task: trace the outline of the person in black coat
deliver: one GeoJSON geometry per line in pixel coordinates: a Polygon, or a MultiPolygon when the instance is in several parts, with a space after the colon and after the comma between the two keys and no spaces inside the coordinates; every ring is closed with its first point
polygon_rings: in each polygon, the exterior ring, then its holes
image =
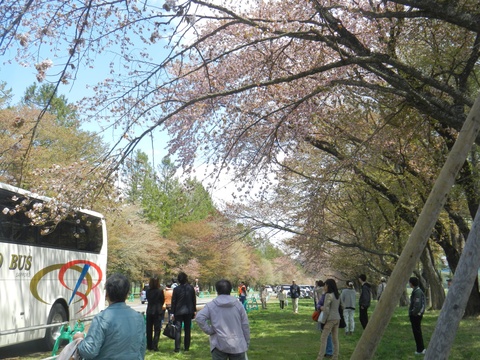
{"type": "Polygon", "coordinates": [[[146,313],[146,325],[147,345],[147,349],[150,350],[158,351],[158,345],[162,323],[164,315],[163,307],[164,301],[164,292],[160,287],[158,278],[151,278],[149,284],[149,288],[146,292],[146,298],[148,303],[146,313]],[[154,333],[153,340],[152,339],[152,332],[154,333]]]}
{"type": "Polygon", "coordinates": [[[173,320],[177,329],[175,340],[175,353],[180,351],[181,334],[182,322],[185,333],[184,344],[184,350],[189,351],[191,336],[191,320],[195,317],[196,309],[196,297],[194,288],[188,283],[188,276],[183,272],[179,272],[178,279],[179,285],[173,289],[172,302],[171,307],[173,320]]]}
{"type": "Polygon", "coordinates": [[[371,303],[371,285],[365,281],[367,278],[365,274],[361,274],[358,278],[361,284],[361,291],[359,301],[359,319],[364,330],[368,323],[368,308],[371,303]]]}

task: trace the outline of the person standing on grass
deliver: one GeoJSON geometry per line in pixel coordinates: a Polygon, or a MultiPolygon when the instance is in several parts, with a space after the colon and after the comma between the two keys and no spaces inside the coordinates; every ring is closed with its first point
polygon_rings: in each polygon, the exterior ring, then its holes
{"type": "Polygon", "coordinates": [[[358,278],[361,284],[361,290],[359,302],[359,308],[360,306],[359,314],[360,322],[364,330],[368,323],[368,308],[371,302],[371,285],[365,281],[367,278],[365,274],[361,274],[358,278]]]}
{"type": "Polygon", "coordinates": [[[380,298],[382,294],[385,289],[386,285],[386,281],[385,277],[381,277],[381,281],[377,288],[377,301],[381,299],[380,298]]]}
{"type": "Polygon", "coordinates": [[[319,280],[318,279],[315,283],[315,285],[313,293],[315,308],[316,309],[321,297],[322,297],[323,293],[323,281],[319,280]]]}
{"type": "Polygon", "coordinates": [[[195,290],[188,282],[188,276],[183,272],[179,272],[178,279],[179,285],[173,289],[172,300],[172,318],[177,329],[175,336],[175,347],[174,352],[180,352],[181,334],[182,324],[183,322],[184,336],[184,351],[189,351],[191,339],[191,324],[196,312],[196,301],[195,290]]]}
{"type": "Polygon", "coordinates": [[[210,336],[210,349],[213,360],[246,360],[246,353],[248,349],[250,341],[250,331],[248,319],[246,312],[244,308],[235,297],[231,296],[232,286],[228,280],[222,279],[217,282],[215,286],[218,296],[213,300],[205,305],[203,309],[199,311],[196,317],[196,321],[201,330],[210,336]]]}
{"type": "Polygon", "coordinates": [[[338,360],[339,356],[339,349],[338,332],[340,320],[341,319],[339,311],[340,301],[340,295],[335,280],[331,279],[327,279],[324,286],[325,292],[325,299],[323,305],[320,310],[324,313],[322,321],[323,327],[321,338],[321,343],[320,350],[316,360],[320,360],[324,359],[327,346],[327,340],[329,335],[332,334],[333,346],[333,355],[331,359],[338,360]]]}
{"type": "MultiPolygon", "coordinates": [[[[322,293],[316,307],[317,310],[321,311],[322,307],[323,307],[326,295],[325,288],[325,284],[322,280],[318,280],[318,284],[322,289],[322,293]]],[[[330,359],[333,355],[333,345],[332,336],[331,332],[328,336],[327,340],[327,344],[325,352],[325,357],[330,359]]],[[[319,319],[317,323],[317,329],[321,331],[322,331],[322,326],[323,326],[322,322],[324,314],[320,313],[319,319]]]]}
{"type": "Polygon", "coordinates": [[[278,301],[279,299],[280,309],[282,309],[283,310],[285,306],[286,294],[285,290],[282,286],[278,292],[277,295],[278,301]]]}
{"type": "Polygon", "coordinates": [[[355,308],[356,298],[356,293],[354,287],[353,281],[347,281],[347,288],[343,290],[340,297],[343,308],[343,312],[345,320],[346,325],[345,330],[345,335],[352,335],[354,331],[355,324],[354,319],[355,308]]]}
{"type": "Polygon", "coordinates": [[[150,279],[149,288],[146,292],[147,305],[146,314],[146,324],[147,346],[148,350],[158,351],[158,345],[164,312],[163,307],[165,299],[163,289],[160,288],[159,279],[155,277],[150,279]],[[152,333],[154,333],[153,340],[152,339],[152,333]]]}
{"type": "Polygon", "coordinates": [[[267,289],[265,285],[263,285],[262,288],[260,296],[261,299],[262,309],[267,309],[267,303],[268,293],[267,289]]]}
{"type": "Polygon", "coordinates": [[[421,324],[425,308],[426,301],[425,296],[423,292],[419,286],[419,280],[415,277],[411,277],[409,280],[409,286],[413,289],[410,297],[409,316],[416,345],[416,350],[415,354],[420,355],[425,354],[426,350],[424,345],[422,332],[421,328],[421,324]]]}
{"type": "Polygon", "coordinates": [[[292,284],[290,287],[290,295],[292,299],[292,303],[293,311],[295,314],[298,314],[298,300],[300,296],[301,290],[300,292],[300,287],[296,284],[295,280],[292,280],[292,284]]]}
{"type": "Polygon", "coordinates": [[[243,283],[245,282],[240,282],[239,286],[238,287],[238,293],[239,299],[243,306],[246,308],[246,304],[247,296],[248,295],[246,285],[243,283]]]}
{"type": "Polygon", "coordinates": [[[171,302],[172,298],[173,290],[171,287],[172,284],[171,283],[167,283],[165,288],[164,291],[164,301],[163,310],[166,311],[168,316],[167,319],[169,322],[171,318],[171,312],[172,314],[171,307],[171,302]]]}

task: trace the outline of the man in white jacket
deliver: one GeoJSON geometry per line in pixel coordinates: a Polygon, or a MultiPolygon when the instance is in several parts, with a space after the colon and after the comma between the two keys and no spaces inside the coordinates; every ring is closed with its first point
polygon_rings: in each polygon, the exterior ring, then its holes
{"type": "Polygon", "coordinates": [[[245,360],[250,340],[250,331],[248,319],[245,309],[238,299],[230,295],[232,288],[232,284],[227,280],[223,279],[218,281],[216,284],[217,297],[213,300],[205,305],[205,307],[196,314],[196,321],[198,325],[206,334],[210,335],[210,348],[212,356],[212,360],[245,360]]]}

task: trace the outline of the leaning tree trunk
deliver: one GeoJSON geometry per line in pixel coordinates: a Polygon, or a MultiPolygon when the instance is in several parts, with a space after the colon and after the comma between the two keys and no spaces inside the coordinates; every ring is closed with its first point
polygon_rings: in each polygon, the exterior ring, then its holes
{"type": "Polygon", "coordinates": [[[431,309],[438,310],[442,308],[445,298],[445,293],[440,279],[432,263],[431,257],[427,247],[422,253],[421,257],[421,261],[423,266],[423,276],[428,283],[429,287],[429,291],[430,297],[429,297],[431,309]]]}
{"type": "Polygon", "coordinates": [[[437,324],[426,353],[425,359],[438,360],[447,359],[457,331],[459,323],[464,313],[474,282],[478,284],[477,280],[480,263],[480,208],[475,218],[473,226],[470,232],[454,277],[447,296],[444,306],[438,319],[437,324]]]}
{"type": "Polygon", "coordinates": [[[410,275],[414,269],[425,247],[432,230],[445,203],[446,198],[454,183],[456,177],[468,154],[478,134],[480,127],[480,96],[475,102],[441,171],[425,204],[388,282],[399,286],[387,286],[374,311],[368,325],[365,329],[350,359],[357,360],[366,360],[372,358],[395,310],[396,306],[410,275]]]}
{"type": "MultiPolygon", "coordinates": [[[[465,311],[465,316],[478,316],[480,313],[480,293],[478,281],[478,276],[474,281],[472,290],[469,297],[465,311]]],[[[457,267],[459,262],[460,256],[459,250],[451,244],[445,241],[438,242],[444,251],[450,268],[454,275],[455,275],[457,267]]]]}

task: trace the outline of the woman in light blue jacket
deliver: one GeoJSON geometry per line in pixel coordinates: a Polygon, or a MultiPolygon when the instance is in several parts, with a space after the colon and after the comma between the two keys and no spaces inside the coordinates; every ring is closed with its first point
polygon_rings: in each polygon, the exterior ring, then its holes
{"type": "MultiPolygon", "coordinates": [[[[146,346],[146,330],[144,318],[140,313],[134,310],[125,303],[127,297],[130,290],[130,283],[124,275],[120,274],[115,274],[107,279],[105,286],[106,296],[109,306],[103,311],[95,316],[84,340],[79,343],[78,350],[80,357],[84,359],[90,359],[101,360],[105,359],[128,360],[143,360],[145,356],[146,346]]],[[[83,338],[83,333],[78,333],[74,335],[74,339],[83,338]]]]}

